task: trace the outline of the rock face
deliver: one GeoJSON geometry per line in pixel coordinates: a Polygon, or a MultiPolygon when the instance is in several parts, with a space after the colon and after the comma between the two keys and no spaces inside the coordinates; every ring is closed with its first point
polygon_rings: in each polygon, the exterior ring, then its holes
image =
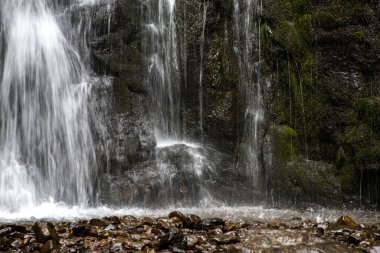
{"type": "MultiPolygon", "coordinates": [[[[113,3],[110,30],[105,29],[108,19],[103,5],[94,10],[94,34],[91,46],[93,57],[93,68],[97,73],[110,75],[113,79],[112,90],[108,92],[109,113],[105,121],[109,122],[111,145],[110,144],[109,170],[101,187],[103,194],[102,201],[112,204],[154,203],[170,194],[159,190],[163,183],[159,179],[160,169],[155,157],[161,157],[168,167],[178,171],[174,188],[178,198],[191,192],[191,199],[198,199],[199,185],[189,183],[195,175],[191,175],[186,168],[199,166],[194,163],[191,150],[187,147],[181,146],[157,150],[152,128],[150,124],[148,107],[150,92],[144,79],[147,61],[144,54],[143,35],[146,27],[141,24],[144,7],[141,1],[130,1],[118,0],[113,3]]],[[[222,4],[217,1],[211,1],[207,7],[206,18],[203,73],[203,102],[204,139],[209,147],[203,155],[217,166],[221,164],[233,164],[234,145],[237,139],[236,98],[238,75],[238,67],[233,50],[232,15],[232,2],[222,4]],[[217,152],[212,151],[212,146],[218,146],[217,152]]],[[[200,61],[200,39],[203,28],[204,4],[199,1],[178,1],[176,5],[177,11],[177,23],[181,94],[181,119],[184,137],[200,142],[199,114],[199,77],[201,70],[200,61]]],[[[205,167],[210,167],[206,162],[205,167]]]]}
{"type": "MultiPolygon", "coordinates": [[[[270,83],[265,91],[266,123],[260,137],[263,183],[263,192],[278,204],[284,204],[294,200],[298,203],[308,201],[330,204],[332,198],[338,202],[346,195],[362,193],[361,205],[380,205],[379,177],[380,145],[380,86],[378,82],[380,74],[380,23],[377,18],[380,14],[379,5],[374,1],[323,1],[289,0],[279,1],[265,0],[260,29],[263,59],[262,73],[270,83]]],[[[112,76],[112,89],[108,91],[109,109],[108,117],[110,136],[108,171],[103,178],[103,201],[113,203],[133,203],[135,198],[149,202],[155,199],[156,186],[152,183],[159,175],[147,173],[158,169],[154,158],[159,155],[148,116],[148,102],[149,90],[143,78],[146,70],[142,40],[144,27],[141,23],[144,4],[137,0],[116,0],[112,5],[112,15],[109,32],[107,28],[108,19],[105,6],[97,7],[93,13],[93,38],[91,44],[94,71],[112,76]],[[145,179],[138,182],[129,175],[146,174],[145,179]]],[[[237,58],[234,51],[233,16],[233,1],[210,0],[207,5],[203,62],[203,120],[204,142],[219,152],[217,163],[219,178],[214,179],[219,185],[213,196],[223,196],[237,189],[242,200],[251,202],[252,198],[264,199],[262,195],[245,186],[237,187],[236,182],[244,182],[244,177],[236,172],[236,155],[240,142],[241,109],[238,102],[239,92],[238,84],[239,72],[237,58]]],[[[184,135],[195,141],[200,141],[199,114],[200,43],[203,27],[204,2],[197,0],[176,0],[179,66],[181,89],[181,120],[184,135]]],[[[171,156],[170,163],[178,169],[176,159],[171,156]]]]}
{"type": "MultiPolygon", "coordinates": [[[[380,24],[377,18],[380,10],[377,1],[288,1],[265,1],[265,24],[262,28],[263,46],[267,67],[266,72],[272,79],[271,95],[266,104],[272,120],[270,129],[277,129],[272,136],[279,136],[274,142],[275,155],[274,160],[277,165],[282,161],[286,164],[292,163],[296,166],[290,166],[289,176],[292,170],[297,171],[300,157],[331,164],[330,174],[337,179],[341,189],[345,194],[358,193],[361,186],[363,195],[362,203],[379,204],[379,186],[373,183],[379,176],[380,141],[378,104],[380,92],[378,80],[380,73],[380,59],[379,34],[380,24]]],[[[281,178],[275,178],[271,181],[276,189],[276,181],[281,181],[281,178]]],[[[299,187],[299,183],[293,181],[292,185],[299,187]]],[[[275,174],[278,170],[284,165],[273,170],[275,174]]],[[[279,192],[282,187],[277,185],[279,192]]]]}

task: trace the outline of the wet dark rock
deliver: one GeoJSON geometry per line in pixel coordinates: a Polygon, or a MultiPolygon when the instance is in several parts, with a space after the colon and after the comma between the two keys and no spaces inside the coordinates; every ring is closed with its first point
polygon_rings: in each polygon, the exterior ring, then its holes
{"type": "Polygon", "coordinates": [[[325,229],[322,227],[318,227],[316,232],[317,232],[318,235],[323,236],[325,232],[325,229]]]}
{"type": "Polygon", "coordinates": [[[346,215],[342,215],[337,221],[334,225],[336,227],[343,227],[354,228],[358,228],[359,226],[350,216],[346,215]]]}
{"type": "Polygon", "coordinates": [[[116,226],[112,224],[110,224],[103,230],[107,231],[112,230],[116,230],[116,226]]]}
{"type": "Polygon", "coordinates": [[[179,245],[181,244],[184,237],[184,236],[181,232],[177,231],[170,231],[169,233],[160,238],[160,240],[159,245],[160,249],[168,248],[170,246],[174,246],[179,245]]]}
{"type": "Polygon", "coordinates": [[[88,223],[89,225],[94,226],[102,227],[106,227],[109,223],[103,220],[99,219],[91,219],[88,223]]]}
{"type": "Polygon", "coordinates": [[[11,243],[11,246],[14,248],[20,248],[22,245],[23,247],[23,243],[21,239],[17,238],[11,243]]]}
{"type": "MultiPolygon", "coordinates": [[[[242,223],[236,223],[215,218],[202,220],[200,229],[193,227],[184,227],[176,214],[171,215],[171,219],[165,218],[151,219],[149,224],[142,224],[144,218],[128,219],[124,217],[120,219],[120,224],[108,224],[109,230],[103,226],[91,226],[90,223],[95,224],[99,221],[89,221],[83,220],[76,222],[65,222],[49,225],[55,227],[67,226],[67,231],[58,234],[59,243],[53,240],[48,232],[47,223],[39,222],[32,227],[33,233],[28,229],[23,233],[15,231],[0,238],[0,251],[11,252],[159,252],[248,252],[278,252],[279,248],[283,252],[317,252],[336,253],[345,252],[350,253],[363,252],[371,252],[378,246],[380,227],[376,225],[366,225],[356,228],[343,227],[332,229],[327,227],[328,223],[307,222],[309,226],[290,227],[287,222],[283,223],[278,221],[266,222],[249,221],[242,223]],[[37,227],[44,233],[37,239],[37,227]]],[[[2,226],[2,229],[13,226],[2,226]]],[[[110,221],[104,217],[104,221],[110,221]]]]}
{"type": "Polygon", "coordinates": [[[123,243],[119,242],[117,242],[113,244],[111,248],[112,251],[122,251],[123,249],[123,243]]]}
{"type": "Polygon", "coordinates": [[[11,244],[11,240],[7,239],[9,238],[4,237],[0,237],[0,250],[5,251],[9,249],[12,245],[11,244]]]}
{"type": "Polygon", "coordinates": [[[115,225],[118,224],[122,223],[121,222],[120,218],[116,216],[113,216],[109,217],[105,217],[104,220],[111,223],[115,225]]]}
{"type": "Polygon", "coordinates": [[[27,232],[27,230],[24,226],[14,225],[9,225],[11,226],[7,226],[1,229],[0,230],[0,237],[5,236],[7,236],[12,233],[15,232],[23,233],[23,234],[27,232]]]}
{"type": "Polygon", "coordinates": [[[189,227],[193,225],[195,225],[194,224],[191,219],[180,212],[178,211],[173,211],[175,212],[171,212],[168,217],[169,217],[170,220],[174,222],[182,222],[184,228],[185,227],[189,227]]]}
{"type": "Polygon", "coordinates": [[[201,223],[196,223],[197,228],[202,229],[208,229],[208,230],[216,228],[218,226],[224,226],[225,222],[225,221],[219,218],[207,218],[202,220],[201,223]]]}
{"type": "Polygon", "coordinates": [[[50,222],[36,222],[32,227],[32,229],[35,234],[35,235],[37,242],[42,243],[44,243],[49,240],[52,240],[57,243],[59,242],[59,237],[56,230],[54,225],[50,222]]]}
{"type": "Polygon", "coordinates": [[[25,246],[29,244],[31,241],[33,237],[30,235],[25,235],[23,241],[23,243],[25,246]]]}
{"type": "Polygon", "coordinates": [[[194,248],[200,241],[199,237],[196,235],[186,235],[183,240],[184,245],[186,249],[190,250],[194,248]]]}
{"type": "Polygon", "coordinates": [[[45,242],[41,248],[41,253],[48,253],[52,252],[52,251],[56,246],[55,247],[55,242],[53,240],[49,240],[45,242]]]}
{"type": "Polygon", "coordinates": [[[158,225],[157,223],[157,228],[167,231],[170,231],[171,229],[172,228],[170,224],[169,224],[163,220],[159,220],[158,225]]]}
{"type": "Polygon", "coordinates": [[[175,253],[184,253],[187,251],[182,249],[181,249],[175,246],[174,247],[170,247],[170,250],[175,253]]]}
{"type": "Polygon", "coordinates": [[[78,237],[90,236],[97,237],[97,234],[93,233],[91,226],[87,225],[78,225],[72,228],[72,232],[73,236],[78,237]]]}
{"type": "Polygon", "coordinates": [[[190,220],[193,225],[194,225],[198,222],[201,222],[201,218],[197,215],[191,214],[187,216],[190,220]]]}
{"type": "Polygon", "coordinates": [[[0,230],[0,237],[5,236],[7,236],[13,232],[13,229],[11,227],[7,227],[0,230]]]}
{"type": "Polygon", "coordinates": [[[253,252],[252,250],[243,246],[239,245],[232,245],[228,247],[226,252],[229,253],[249,253],[253,252]]]}
{"type": "Polygon", "coordinates": [[[234,234],[232,233],[230,234],[218,234],[211,237],[210,240],[219,244],[232,244],[237,243],[241,240],[234,234]]]}
{"type": "Polygon", "coordinates": [[[154,219],[150,217],[144,217],[141,222],[142,222],[143,225],[149,225],[149,226],[157,224],[157,221],[154,219]]]}
{"type": "Polygon", "coordinates": [[[353,233],[348,237],[348,242],[351,244],[357,245],[362,241],[363,241],[369,237],[368,233],[367,233],[364,231],[357,231],[353,233]]]}
{"type": "Polygon", "coordinates": [[[231,222],[226,222],[223,227],[223,231],[226,232],[232,231],[237,229],[240,228],[240,224],[235,223],[231,222]]]}

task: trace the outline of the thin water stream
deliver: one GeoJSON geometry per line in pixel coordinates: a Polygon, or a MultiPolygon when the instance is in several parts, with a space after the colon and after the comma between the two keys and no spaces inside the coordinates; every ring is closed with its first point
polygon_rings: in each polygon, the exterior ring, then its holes
{"type": "Polygon", "coordinates": [[[242,143],[237,167],[249,178],[249,184],[254,187],[257,187],[260,181],[259,174],[260,168],[259,157],[262,126],[264,118],[263,100],[262,96],[263,88],[263,81],[261,77],[261,48],[260,27],[261,23],[259,14],[262,10],[262,0],[234,0],[234,27],[235,43],[234,48],[239,60],[240,77],[239,84],[241,99],[242,112],[241,143],[242,143]]]}

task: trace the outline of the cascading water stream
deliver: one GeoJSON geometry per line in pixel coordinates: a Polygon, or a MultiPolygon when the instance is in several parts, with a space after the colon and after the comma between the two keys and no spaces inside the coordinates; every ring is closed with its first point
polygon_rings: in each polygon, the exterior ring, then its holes
{"type": "MultiPolygon", "coordinates": [[[[185,141],[187,137],[181,131],[180,117],[181,95],[181,75],[179,65],[180,56],[187,53],[180,51],[177,32],[176,15],[176,0],[171,0],[145,0],[146,12],[143,22],[146,27],[146,32],[144,36],[145,53],[148,67],[146,81],[150,91],[150,113],[156,141],[156,159],[159,176],[159,192],[163,192],[161,204],[194,205],[207,201],[211,198],[204,183],[205,179],[213,173],[213,163],[209,161],[203,146],[185,141]]],[[[202,112],[202,98],[200,94],[200,109],[202,112]]],[[[204,44],[204,29],[201,40],[204,44]]],[[[200,86],[203,78],[201,72],[200,86]]],[[[203,124],[201,119],[201,129],[203,124]]],[[[203,56],[203,47],[201,51],[203,56]]],[[[186,89],[186,80],[184,85],[186,89]]],[[[203,117],[200,111],[200,117],[203,117]]]]}
{"type": "Polygon", "coordinates": [[[199,104],[200,132],[200,137],[202,145],[204,143],[203,136],[203,86],[204,58],[204,54],[205,34],[206,24],[207,18],[207,14],[208,2],[205,1],[203,5],[204,7],[203,16],[202,29],[202,33],[200,39],[200,64],[199,85],[199,104]]]}
{"type": "Polygon", "coordinates": [[[0,209],[14,211],[23,207],[35,205],[50,199],[67,203],[84,206],[94,201],[92,180],[97,168],[94,145],[90,128],[88,110],[88,99],[91,89],[88,82],[88,75],[79,55],[64,35],[47,1],[43,0],[6,0],[1,2],[1,36],[4,42],[2,46],[3,66],[1,72],[0,99],[0,137],[2,141],[0,145],[0,209]]]}
{"type": "Polygon", "coordinates": [[[147,44],[147,56],[148,76],[146,79],[151,90],[152,96],[150,101],[151,105],[151,116],[153,123],[155,135],[157,141],[164,140],[178,140],[180,137],[180,124],[179,120],[180,102],[179,70],[178,66],[177,47],[177,38],[175,16],[175,0],[157,0],[159,1],[148,0],[146,3],[147,7],[147,11],[145,23],[148,27],[145,40],[147,44]]]}
{"type": "Polygon", "coordinates": [[[255,187],[259,182],[259,169],[260,165],[259,160],[260,139],[259,135],[264,117],[262,94],[262,88],[263,82],[260,75],[261,50],[260,33],[260,19],[258,16],[262,9],[262,4],[261,0],[234,0],[234,16],[235,50],[238,56],[240,72],[240,91],[244,113],[241,141],[242,145],[238,162],[238,168],[242,170],[250,179],[250,184],[255,187]]]}

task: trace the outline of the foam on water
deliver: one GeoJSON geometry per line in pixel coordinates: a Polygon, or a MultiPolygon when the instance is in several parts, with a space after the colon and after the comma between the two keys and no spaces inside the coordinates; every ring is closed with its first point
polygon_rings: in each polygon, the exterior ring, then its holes
{"type": "Polygon", "coordinates": [[[198,149],[196,148],[201,148],[201,145],[196,143],[183,141],[184,140],[175,140],[167,139],[165,140],[161,139],[157,139],[157,143],[156,147],[158,148],[162,148],[174,146],[179,145],[184,145],[191,148],[198,149]]]}
{"type": "Polygon", "coordinates": [[[107,216],[117,216],[132,215],[138,217],[142,217],[146,216],[158,218],[159,217],[164,217],[174,210],[187,214],[194,214],[198,215],[202,218],[207,218],[218,217],[226,220],[239,221],[259,221],[266,222],[275,220],[277,221],[288,222],[295,218],[298,220],[310,220],[321,223],[324,222],[335,222],[341,215],[346,213],[359,223],[366,224],[372,224],[377,223],[380,219],[380,213],[376,212],[362,211],[355,211],[323,209],[316,211],[280,210],[276,209],[267,209],[261,206],[254,207],[246,206],[237,206],[233,207],[213,204],[195,208],[186,208],[173,206],[163,209],[149,209],[138,207],[131,207],[113,208],[106,206],[102,206],[94,208],[86,208],[78,206],[68,206],[63,203],[58,203],[51,200],[36,206],[30,207],[13,213],[5,211],[0,211],[0,222],[13,222],[41,220],[64,220],[73,221],[81,219],[101,218],[107,216]]]}

